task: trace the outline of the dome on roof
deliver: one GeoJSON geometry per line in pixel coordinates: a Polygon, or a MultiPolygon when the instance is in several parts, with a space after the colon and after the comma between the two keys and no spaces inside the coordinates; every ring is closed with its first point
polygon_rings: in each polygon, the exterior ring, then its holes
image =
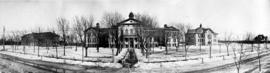
{"type": "Polygon", "coordinates": [[[131,12],[130,11],[129,18],[134,18],[134,14],[131,12]]]}

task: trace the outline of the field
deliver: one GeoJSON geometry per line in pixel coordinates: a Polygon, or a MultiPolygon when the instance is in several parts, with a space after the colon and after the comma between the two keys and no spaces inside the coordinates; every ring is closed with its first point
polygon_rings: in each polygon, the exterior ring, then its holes
{"type": "MultiPolygon", "coordinates": [[[[235,56],[232,49],[234,48],[237,50],[237,54],[239,54],[240,44],[231,44],[229,47],[229,56],[227,56],[227,50],[225,45],[212,45],[211,48],[211,58],[210,55],[210,46],[201,46],[201,50],[199,46],[188,46],[187,55],[185,55],[186,50],[182,47],[184,46],[178,48],[172,47],[169,48],[168,54],[165,53],[165,48],[163,47],[155,47],[151,52],[151,53],[148,58],[147,58],[141,54],[138,55],[140,61],[135,66],[135,68],[132,68],[130,71],[138,73],[159,72],[186,72],[193,71],[210,68],[236,62],[234,58],[235,56]]],[[[121,64],[117,63],[113,63],[112,50],[112,48],[100,48],[100,52],[96,52],[96,48],[89,48],[88,51],[88,57],[82,56],[82,52],[86,51],[81,49],[83,48],[81,47],[77,47],[77,51],[75,46],[66,46],[66,54],[64,57],[64,51],[63,46],[55,48],[56,47],[41,47],[27,46],[19,45],[15,47],[14,45],[5,45],[5,47],[6,51],[1,51],[0,53],[19,57],[27,59],[35,60],[39,60],[53,62],[61,63],[74,64],[92,66],[110,67],[117,68],[121,68],[122,66],[121,64]]],[[[254,45],[254,48],[252,52],[251,45],[245,44],[244,43],[244,48],[243,52],[245,52],[247,57],[245,58],[255,57],[257,52],[256,51],[258,45],[254,45]]],[[[265,45],[261,44],[261,51],[265,51],[269,49],[265,49],[265,45]]],[[[141,51],[139,49],[135,49],[136,53],[138,53],[141,51]]],[[[234,73],[237,69],[231,69],[234,73]]],[[[116,48],[113,48],[115,53],[116,52],[116,48]]],[[[245,71],[250,69],[244,69],[244,71],[245,71]]],[[[119,56],[115,56],[116,59],[119,56]]]]}

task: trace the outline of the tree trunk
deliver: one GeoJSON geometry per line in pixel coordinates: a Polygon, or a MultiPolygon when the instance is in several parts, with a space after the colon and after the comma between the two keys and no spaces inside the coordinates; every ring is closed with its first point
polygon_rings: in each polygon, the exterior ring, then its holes
{"type": "Polygon", "coordinates": [[[88,55],[88,47],[86,47],[85,50],[85,57],[89,56],[88,55]]]}
{"type": "Polygon", "coordinates": [[[33,45],[34,45],[34,54],[35,52],[35,41],[33,45]]]}
{"type": "Polygon", "coordinates": [[[143,46],[142,48],[142,43],[140,46],[141,50],[141,52],[143,55],[144,57],[145,53],[143,46]]]}
{"type": "Polygon", "coordinates": [[[241,68],[237,67],[237,73],[240,73],[240,69],[241,68]]]}
{"type": "Polygon", "coordinates": [[[212,54],[211,49],[212,51],[212,45],[210,45],[209,52],[209,57],[212,58],[212,54]]]}
{"type": "Polygon", "coordinates": [[[116,54],[117,56],[120,52],[121,45],[118,39],[117,41],[116,39],[117,43],[116,41],[116,45],[117,51],[116,49],[116,54]]]}
{"type": "Polygon", "coordinates": [[[38,56],[40,56],[39,51],[40,53],[40,49],[38,44],[38,56]]]}
{"type": "Polygon", "coordinates": [[[179,42],[178,44],[177,42],[176,51],[178,51],[179,46],[179,42]]]}
{"type": "Polygon", "coordinates": [[[227,51],[227,56],[229,56],[229,46],[226,45],[227,51]]]}
{"type": "Polygon", "coordinates": [[[100,43],[99,36],[97,40],[96,51],[99,52],[99,47],[100,43]]]}
{"type": "Polygon", "coordinates": [[[97,45],[97,52],[99,52],[99,45],[97,45]]]}
{"type": "Polygon", "coordinates": [[[23,45],[23,50],[25,55],[25,45],[23,45]]]}
{"type": "Polygon", "coordinates": [[[261,71],[261,66],[260,53],[260,44],[258,44],[257,54],[258,54],[259,66],[259,71],[261,71]]]}
{"type": "Polygon", "coordinates": [[[254,50],[254,44],[253,43],[251,44],[252,48],[251,52],[255,51],[254,50]]]}
{"type": "Polygon", "coordinates": [[[77,51],[78,44],[76,43],[75,47],[75,51],[77,51]]]}
{"type": "Polygon", "coordinates": [[[266,49],[268,49],[267,46],[267,41],[266,39],[265,45],[266,49]]]}
{"type": "Polygon", "coordinates": [[[64,45],[64,57],[66,55],[66,51],[65,42],[64,45]]]}
{"type": "Polygon", "coordinates": [[[168,48],[166,44],[165,49],[167,55],[168,53],[168,48]]]}
{"type": "Polygon", "coordinates": [[[146,53],[146,58],[148,58],[149,52],[150,51],[146,48],[145,47],[146,53]]]}
{"type": "Polygon", "coordinates": [[[58,58],[58,51],[57,46],[55,46],[56,52],[56,58],[58,58]]]}
{"type": "Polygon", "coordinates": [[[113,49],[112,50],[112,61],[114,64],[115,60],[114,62],[115,59],[114,50],[113,46],[112,48],[110,42],[109,44],[109,48],[113,49]]]}
{"type": "Polygon", "coordinates": [[[259,58],[259,71],[261,71],[261,64],[260,55],[259,58]]]}
{"type": "Polygon", "coordinates": [[[185,44],[185,60],[187,60],[187,46],[185,44]]]}
{"type": "Polygon", "coordinates": [[[66,46],[65,48],[66,44],[66,36],[64,32],[63,34],[64,46],[64,56],[66,56],[66,46]]]}
{"type": "MultiPolygon", "coordinates": [[[[84,50],[83,45],[81,49],[82,49],[82,61],[83,63],[84,54],[84,50]]],[[[86,47],[85,45],[84,47],[86,47]]]]}

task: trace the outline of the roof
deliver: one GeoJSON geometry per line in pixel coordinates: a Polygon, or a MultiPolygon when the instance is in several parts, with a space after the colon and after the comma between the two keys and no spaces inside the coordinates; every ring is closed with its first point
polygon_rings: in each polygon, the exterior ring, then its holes
{"type": "Polygon", "coordinates": [[[120,25],[137,25],[135,24],[140,25],[138,24],[142,22],[136,19],[134,19],[134,14],[132,12],[129,14],[129,18],[118,23],[118,27],[120,25]]]}
{"type": "Polygon", "coordinates": [[[96,31],[100,30],[98,31],[103,32],[109,32],[114,30],[116,28],[101,28],[95,27],[91,27],[87,29],[83,32],[85,32],[88,33],[86,32],[92,29],[96,31]]]}
{"type": "Polygon", "coordinates": [[[42,36],[47,37],[58,37],[60,36],[53,32],[42,32],[40,33],[32,33],[23,35],[22,38],[29,36],[38,37],[42,36]]]}
{"type": "MultiPolygon", "coordinates": [[[[140,23],[142,22],[136,19],[134,19],[134,14],[132,12],[129,14],[129,18],[118,23],[117,24],[116,26],[112,26],[111,28],[106,28],[92,27],[88,28],[83,32],[86,32],[91,29],[96,30],[100,29],[100,31],[106,30],[104,31],[115,30],[113,29],[117,28],[122,25],[142,25],[140,23]]],[[[166,23],[164,28],[159,28],[149,27],[145,27],[141,26],[139,27],[143,27],[144,30],[165,30],[176,31],[180,31],[178,29],[172,26],[167,26],[166,23]]]]}
{"type": "Polygon", "coordinates": [[[214,32],[211,28],[203,28],[201,24],[200,27],[199,27],[195,29],[188,29],[187,33],[204,33],[209,30],[210,31],[215,34],[217,35],[219,33],[214,32]]]}
{"type": "Polygon", "coordinates": [[[90,27],[85,30],[83,31],[85,32],[91,29],[97,30],[99,28],[97,27],[90,27]]]}

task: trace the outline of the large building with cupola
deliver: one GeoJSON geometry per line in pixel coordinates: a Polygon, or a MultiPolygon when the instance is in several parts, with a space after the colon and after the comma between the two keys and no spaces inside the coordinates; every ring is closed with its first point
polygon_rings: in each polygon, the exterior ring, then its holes
{"type": "Polygon", "coordinates": [[[120,46],[124,48],[130,47],[137,48],[141,46],[141,44],[142,44],[146,45],[143,47],[154,47],[161,46],[174,47],[179,46],[179,30],[174,27],[170,26],[168,26],[165,24],[163,28],[149,27],[143,27],[145,26],[140,23],[143,23],[135,18],[133,13],[131,12],[126,20],[124,20],[108,28],[101,28],[99,23],[97,23],[95,27],[91,27],[87,29],[84,31],[86,36],[85,38],[86,42],[86,47],[97,47],[95,46],[104,47],[111,47],[120,46]]]}

